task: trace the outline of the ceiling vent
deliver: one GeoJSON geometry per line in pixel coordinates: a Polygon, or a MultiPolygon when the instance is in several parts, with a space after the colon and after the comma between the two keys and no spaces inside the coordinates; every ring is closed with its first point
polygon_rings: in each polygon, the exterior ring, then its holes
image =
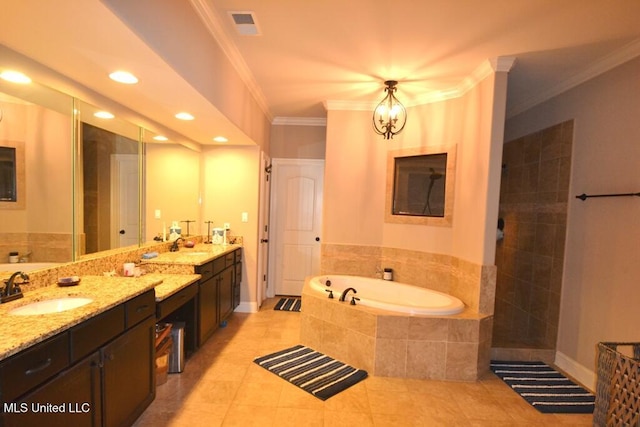
{"type": "Polygon", "coordinates": [[[238,33],[241,35],[251,36],[260,35],[260,32],[258,26],[257,21],[253,12],[246,11],[238,12],[228,12],[238,33]]]}

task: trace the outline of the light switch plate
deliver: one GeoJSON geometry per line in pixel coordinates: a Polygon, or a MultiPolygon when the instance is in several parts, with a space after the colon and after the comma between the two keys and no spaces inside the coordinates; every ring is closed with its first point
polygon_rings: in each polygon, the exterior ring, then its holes
{"type": "Polygon", "coordinates": [[[248,222],[248,212],[242,212],[241,217],[241,221],[244,223],[248,222]]]}
{"type": "Polygon", "coordinates": [[[159,209],[155,209],[154,214],[154,218],[157,219],[161,219],[161,210],[159,209]]]}

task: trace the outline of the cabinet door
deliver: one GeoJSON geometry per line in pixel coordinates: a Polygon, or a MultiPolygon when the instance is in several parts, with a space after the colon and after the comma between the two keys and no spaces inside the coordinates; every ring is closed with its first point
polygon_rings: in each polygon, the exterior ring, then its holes
{"type": "Polygon", "coordinates": [[[101,425],[101,403],[100,354],[96,352],[71,368],[63,372],[24,397],[15,402],[12,412],[5,411],[2,416],[3,425],[7,427],[46,426],[60,427],[75,426],[85,426],[89,427],[101,425]],[[52,412],[54,407],[57,408],[58,412],[52,412]]]}
{"type": "Polygon", "coordinates": [[[126,332],[111,343],[101,349],[101,353],[103,364],[103,425],[107,427],[114,426],[131,425],[154,399],[155,395],[155,318],[152,316],[126,332]]]}
{"type": "Polygon", "coordinates": [[[220,306],[218,322],[220,322],[228,317],[233,310],[233,296],[234,292],[233,288],[235,271],[232,265],[223,271],[220,275],[219,296],[220,306]]]}
{"type": "Polygon", "coordinates": [[[218,327],[218,287],[219,275],[211,277],[210,279],[200,283],[200,287],[198,299],[199,346],[201,346],[218,327]]]}

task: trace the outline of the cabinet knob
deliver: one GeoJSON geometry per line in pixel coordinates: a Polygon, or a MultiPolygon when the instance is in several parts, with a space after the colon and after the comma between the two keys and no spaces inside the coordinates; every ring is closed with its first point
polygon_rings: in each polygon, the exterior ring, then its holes
{"type": "Polygon", "coordinates": [[[320,237],[316,237],[315,240],[317,242],[321,241],[320,240],[320,237]]]}
{"type": "Polygon", "coordinates": [[[123,229],[122,228],[119,232],[120,235],[122,235],[126,234],[126,231],[123,229]]]}
{"type": "Polygon", "coordinates": [[[261,239],[260,242],[263,243],[268,243],[269,240],[267,239],[261,239]]]}

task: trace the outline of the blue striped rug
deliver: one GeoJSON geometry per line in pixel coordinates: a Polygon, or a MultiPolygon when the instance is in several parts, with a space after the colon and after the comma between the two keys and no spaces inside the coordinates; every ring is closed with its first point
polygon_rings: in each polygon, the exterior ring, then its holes
{"type": "Polygon", "coordinates": [[[543,362],[529,362],[491,361],[491,370],[506,383],[510,386],[530,404],[539,411],[543,413],[593,413],[595,398],[594,394],[585,389],[543,362]]]}
{"type": "Polygon", "coordinates": [[[368,373],[345,364],[312,349],[301,345],[297,345],[265,356],[254,359],[255,363],[306,391],[321,400],[325,400],[366,378],[368,373]]]}
{"type": "Polygon", "coordinates": [[[281,298],[274,307],[274,310],[281,311],[292,311],[299,312],[301,309],[301,298],[281,298]]]}

